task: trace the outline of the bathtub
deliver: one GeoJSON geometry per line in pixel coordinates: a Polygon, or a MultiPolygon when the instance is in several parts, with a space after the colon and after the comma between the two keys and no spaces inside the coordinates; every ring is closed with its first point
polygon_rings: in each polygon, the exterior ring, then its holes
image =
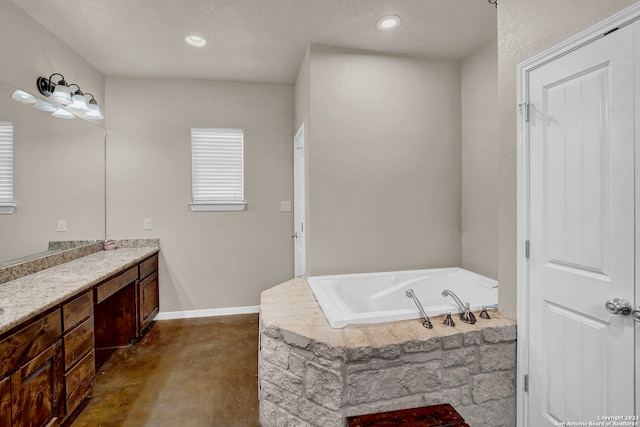
{"type": "MultiPolygon", "coordinates": [[[[498,299],[498,285],[497,281],[461,268],[440,268],[434,269],[321,276],[312,276],[306,280],[332,328],[342,328],[350,324],[360,324],[379,323],[420,318],[419,312],[413,300],[405,295],[406,289],[412,289],[422,304],[428,316],[437,316],[450,312],[454,314],[460,312],[451,297],[442,297],[441,292],[445,289],[451,290],[465,303],[469,302],[472,312],[480,311],[483,305],[489,308],[497,307],[498,299]]],[[[459,317],[453,317],[456,322],[459,317]]]]}

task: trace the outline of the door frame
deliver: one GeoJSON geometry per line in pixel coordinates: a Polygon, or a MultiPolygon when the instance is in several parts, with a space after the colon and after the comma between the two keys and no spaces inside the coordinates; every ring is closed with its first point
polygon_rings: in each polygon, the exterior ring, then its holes
{"type": "MultiPolygon", "coordinates": [[[[294,163],[294,192],[293,221],[294,227],[293,232],[296,233],[297,229],[297,222],[302,221],[303,225],[307,223],[306,218],[307,191],[306,182],[306,172],[307,168],[306,163],[306,146],[305,123],[303,122],[296,132],[293,139],[294,163]],[[297,149],[303,149],[302,162],[298,164],[297,155],[297,149]],[[302,195],[302,200],[297,200],[296,196],[298,193],[296,189],[300,190],[302,195]],[[296,173],[297,168],[301,168],[300,173],[296,173]]],[[[302,253],[298,254],[296,250],[298,237],[294,237],[294,277],[307,274],[308,273],[307,252],[307,239],[308,225],[302,236],[302,253]]]]}
{"type": "MultiPolygon", "coordinates": [[[[621,11],[549,49],[517,65],[517,156],[516,160],[517,172],[516,176],[517,200],[517,313],[518,334],[517,349],[517,427],[528,427],[527,418],[529,414],[528,395],[525,391],[525,378],[528,374],[529,332],[529,264],[526,255],[526,245],[529,238],[529,158],[528,109],[529,73],[537,68],[600,38],[612,30],[632,23],[640,18],[640,2],[621,11]]],[[[635,381],[637,410],[639,410],[640,378],[640,363],[636,354],[635,381]]],[[[640,150],[636,150],[636,165],[640,165],[640,150]]],[[[636,191],[638,191],[640,179],[636,173],[636,191]]],[[[640,290],[636,279],[636,299],[640,294],[640,290]]],[[[636,326],[636,340],[640,337],[640,328],[636,326]]],[[[639,219],[638,208],[637,210],[636,223],[639,219]]],[[[640,260],[636,250],[636,261],[640,260]]],[[[636,65],[640,63],[636,58],[636,65]]],[[[639,127],[636,132],[640,133],[639,127]]]]}

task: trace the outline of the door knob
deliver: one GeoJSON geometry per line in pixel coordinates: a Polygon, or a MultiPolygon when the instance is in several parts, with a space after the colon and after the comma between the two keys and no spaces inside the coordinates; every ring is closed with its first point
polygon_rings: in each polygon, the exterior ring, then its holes
{"type": "Polygon", "coordinates": [[[291,234],[292,239],[293,238],[297,238],[298,236],[297,232],[295,232],[291,234]]]}
{"type": "Polygon", "coordinates": [[[636,322],[640,322],[640,306],[638,306],[632,310],[632,316],[636,322]]]}
{"type": "MultiPolygon", "coordinates": [[[[629,315],[633,311],[631,304],[626,300],[622,298],[616,298],[605,303],[605,307],[608,312],[612,314],[629,315]]],[[[640,319],[636,320],[640,321],[640,319]]]]}

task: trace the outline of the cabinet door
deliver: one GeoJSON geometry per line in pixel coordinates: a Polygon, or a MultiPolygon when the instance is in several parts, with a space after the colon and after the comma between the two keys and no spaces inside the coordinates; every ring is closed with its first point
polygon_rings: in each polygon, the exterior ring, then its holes
{"type": "Polygon", "coordinates": [[[57,425],[58,420],[62,415],[63,404],[62,383],[62,347],[59,340],[50,347],[21,368],[11,376],[11,403],[13,415],[12,427],[37,427],[57,425]]]}
{"type": "Polygon", "coordinates": [[[7,377],[0,382],[0,426],[11,426],[11,377],[7,377]]]}
{"type": "Polygon", "coordinates": [[[157,271],[138,284],[138,329],[139,333],[145,329],[152,321],[159,310],[159,300],[158,277],[157,271]]]}

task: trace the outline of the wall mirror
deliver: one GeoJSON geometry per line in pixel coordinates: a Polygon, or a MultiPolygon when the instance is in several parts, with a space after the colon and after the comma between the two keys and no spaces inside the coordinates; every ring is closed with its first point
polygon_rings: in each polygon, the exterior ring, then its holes
{"type": "MultiPolygon", "coordinates": [[[[0,122],[13,122],[13,160],[15,213],[0,216],[0,267],[44,255],[49,249],[49,241],[82,241],[103,240],[105,235],[105,130],[102,123],[94,123],[79,118],[65,119],[54,117],[49,113],[36,110],[32,105],[19,103],[11,99],[11,94],[17,89],[11,85],[0,81],[0,122]],[[66,231],[59,231],[60,221],[64,221],[66,231]]],[[[36,92],[34,83],[34,88],[20,88],[31,93],[36,92]]]]}

